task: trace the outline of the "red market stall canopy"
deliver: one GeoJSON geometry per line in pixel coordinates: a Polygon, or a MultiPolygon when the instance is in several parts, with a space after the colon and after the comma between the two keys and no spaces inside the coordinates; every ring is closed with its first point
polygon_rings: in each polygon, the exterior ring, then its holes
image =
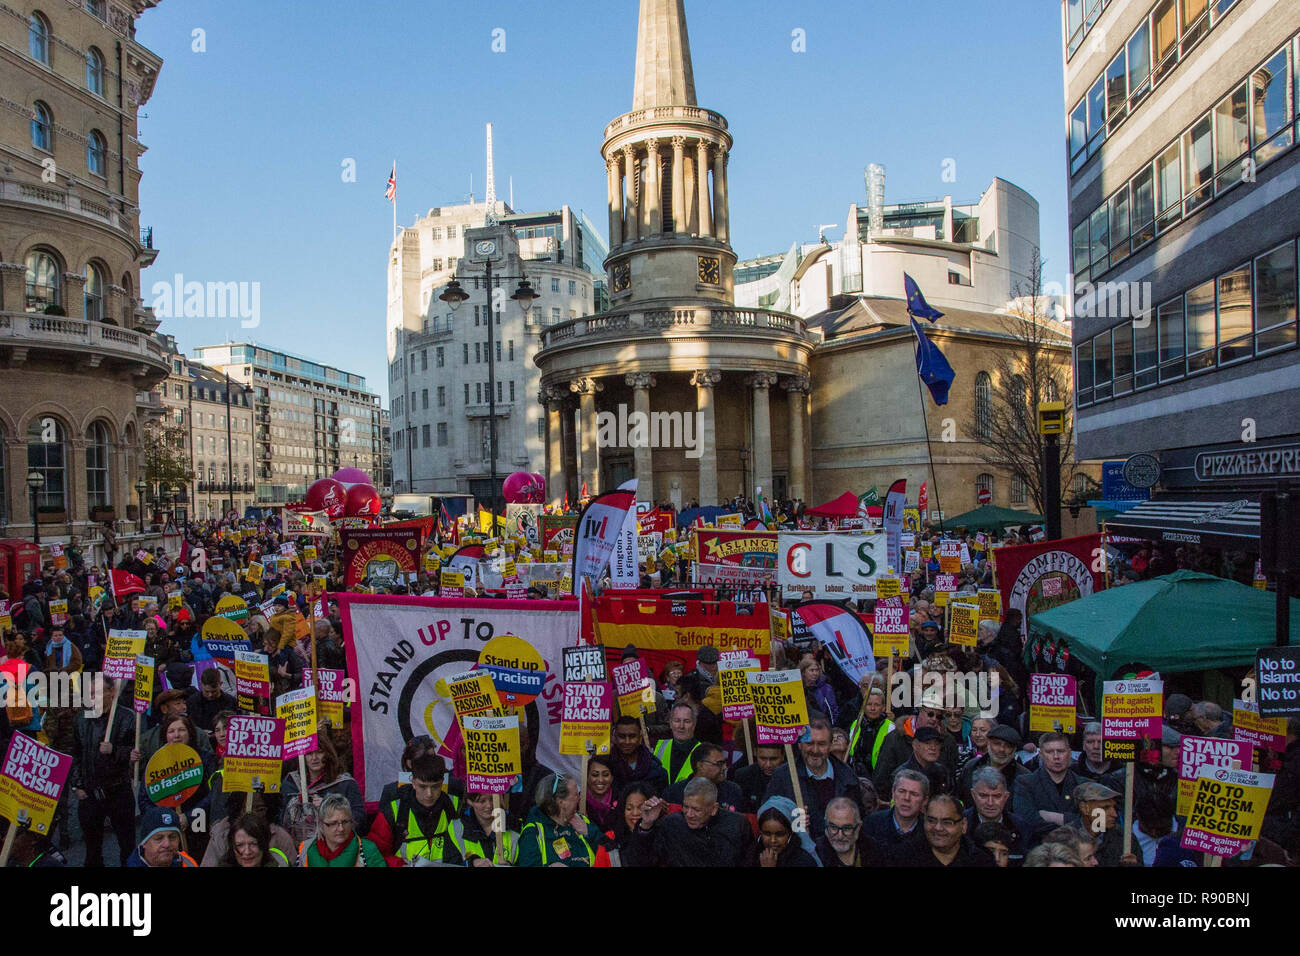
{"type": "MultiPolygon", "coordinates": [[[[859,513],[859,504],[857,496],[850,492],[845,492],[840,496],[828,502],[816,507],[806,509],[805,514],[816,517],[831,518],[844,518],[857,517],[859,513]]],[[[883,515],[882,510],[877,507],[876,511],[883,515]]]]}

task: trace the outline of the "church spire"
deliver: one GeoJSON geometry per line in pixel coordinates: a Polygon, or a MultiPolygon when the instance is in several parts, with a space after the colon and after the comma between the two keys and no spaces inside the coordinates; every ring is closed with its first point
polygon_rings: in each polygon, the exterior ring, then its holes
{"type": "Polygon", "coordinates": [[[633,111],[658,106],[697,106],[687,27],[684,10],[684,0],[640,0],[640,6],[633,111]]]}

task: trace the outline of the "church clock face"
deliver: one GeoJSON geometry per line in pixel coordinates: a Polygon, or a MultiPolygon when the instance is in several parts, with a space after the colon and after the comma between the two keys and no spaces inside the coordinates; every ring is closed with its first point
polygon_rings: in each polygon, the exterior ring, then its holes
{"type": "Polygon", "coordinates": [[[720,260],[715,257],[708,257],[700,256],[698,260],[698,277],[700,282],[715,285],[720,284],[720,260]]]}
{"type": "Polygon", "coordinates": [[[630,272],[630,265],[627,263],[621,263],[614,266],[612,270],[612,290],[616,293],[624,291],[630,288],[631,279],[630,272]]]}

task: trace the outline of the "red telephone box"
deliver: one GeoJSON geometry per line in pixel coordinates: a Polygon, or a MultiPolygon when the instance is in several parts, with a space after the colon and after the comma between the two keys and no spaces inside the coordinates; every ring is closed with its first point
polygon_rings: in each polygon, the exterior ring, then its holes
{"type": "Polygon", "coordinates": [[[40,577],[41,569],[40,549],[30,542],[16,539],[0,540],[0,551],[5,559],[4,575],[3,579],[11,598],[21,597],[22,588],[25,584],[40,577]]]}

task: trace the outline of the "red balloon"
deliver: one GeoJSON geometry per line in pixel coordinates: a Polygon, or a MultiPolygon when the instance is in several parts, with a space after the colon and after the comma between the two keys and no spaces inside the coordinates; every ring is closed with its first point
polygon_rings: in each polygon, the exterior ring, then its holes
{"type": "Polygon", "coordinates": [[[346,517],[374,517],[379,515],[382,507],[380,495],[371,484],[355,484],[348,488],[346,494],[346,507],[344,513],[346,517]]]}
{"type": "Polygon", "coordinates": [[[359,484],[370,485],[371,481],[370,477],[360,469],[352,467],[340,469],[333,474],[333,479],[345,485],[359,484]]]}
{"type": "Polygon", "coordinates": [[[333,519],[344,516],[347,499],[347,491],[340,482],[332,478],[321,478],[316,481],[308,488],[305,498],[306,503],[312,511],[324,511],[327,517],[333,519]]]}
{"type": "Polygon", "coordinates": [[[544,482],[539,482],[540,476],[532,473],[517,472],[508,476],[503,483],[503,495],[508,503],[541,503],[544,498],[544,482]]]}

